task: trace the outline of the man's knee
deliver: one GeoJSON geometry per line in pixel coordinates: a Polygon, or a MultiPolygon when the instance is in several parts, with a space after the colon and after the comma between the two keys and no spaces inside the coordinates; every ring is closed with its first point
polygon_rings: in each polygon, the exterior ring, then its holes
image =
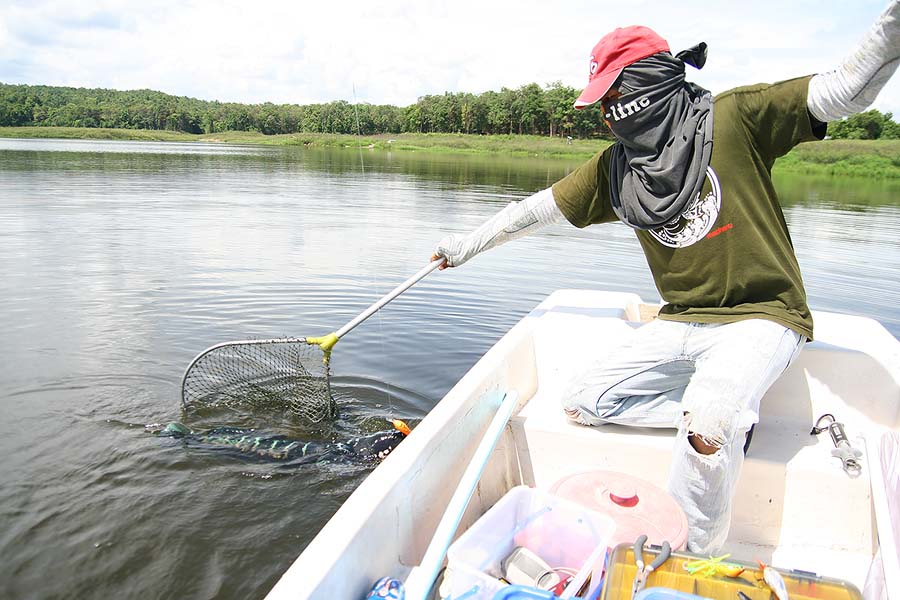
{"type": "MultiPolygon", "coordinates": [[[[699,433],[694,427],[688,427],[688,440],[692,448],[698,453],[704,455],[711,455],[716,453],[731,440],[731,435],[734,431],[733,427],[727,427],[718,431],[712,435],[699,433]]],[[[742,451],[745,456],[750,444],[755,425],[754,423],[750,428],[743,432],[741,439],[742,451]]],[[[684,417],[686,422],[689,423],[689,414],[685,413],[684,417]]],[[[738,435],[739,432],[733,435],[738,435]]]]}
{"type": "Polygon", "coordinates": [[[721,449],[722,445],[699,434],[690,432],[688,434],[688,439],[694,450],[703,455],[712,455],[721,449]]]}
{"type": "Polygon", "coordinates": [[[684,421],[683,425],[687,431],[689,444],[697,453],[704,455],[713,455],[730,442],[735,430],[735,416],[728,411],[722,411],[720,407],[706,406],[703,410],[691,412],[685,412],[683,416],[684,421]]]}

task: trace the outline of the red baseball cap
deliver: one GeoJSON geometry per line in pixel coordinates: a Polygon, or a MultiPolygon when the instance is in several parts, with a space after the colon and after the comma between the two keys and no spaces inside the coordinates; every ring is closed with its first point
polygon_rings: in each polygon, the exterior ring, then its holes
{"type": "Polygon", "coordinates": [[[616,29],[602,38],[593,49],[591,53],[589,83],[575,102],[574,107],[580,109],[595,103],[605,95],[624,68],[637,61],[657,53],[670,51],[668,43],[650,28],[642,26],[630,26],[616,29]]]}

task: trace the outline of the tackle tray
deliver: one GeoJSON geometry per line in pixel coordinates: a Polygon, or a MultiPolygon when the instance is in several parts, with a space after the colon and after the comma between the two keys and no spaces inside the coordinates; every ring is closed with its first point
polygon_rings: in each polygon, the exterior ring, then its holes
{"type": "MultiPolygon", "coordinates": [[[[745,571],[737,577],[733,578],[722,575],[706,576],[699,574],[692,575],[682,567],[687,562],[709,558],[709,556],[682,552],[672,552],[671,558],[648,576],[645,588],[659,587],[707,598],[724,598],[737,600],[739,590],[752,600],[771,600],[775,598],[769,587],[762,582],[762,575],[758,564],[727,558],[723,562],[744,567],[745,571]]],[[[861,600],[862,596],[855,586],[845,581],[823,577],[804,571],[778,569],[774,567],[785,581],[789,599],[794,600],[861,600]]],[[[632,587],[637,568],[632,544],[620,544],[614,548],[609,560],[600,600],[631,600],[632,587]]],[[[645,564],[650,564],[657,555],[659,549],[655,546],[645,546],[644,551],[645,564]]]]}

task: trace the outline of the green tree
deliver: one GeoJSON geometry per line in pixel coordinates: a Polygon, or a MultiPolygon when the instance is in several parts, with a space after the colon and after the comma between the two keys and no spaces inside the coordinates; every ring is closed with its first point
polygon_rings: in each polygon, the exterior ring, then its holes
{"type": "Polygon", "coordinates": [[[832,138],[841,139],[877,139],[880,137],[885,124],[885,116],[877,110],[871,110],[855,114],[840,121],[829,124],[828,129],[828,133],[832,138]]]}
{"type": "Polygon", "coordinates": [[[900,124],[894,121],[892,113],[889,112],[884,114],[884,125],[881,134],[880,139],[900,139],[900,124]]]}
{"type": "Polygon", "coordinates": [[[543,91],[536,83],[530,83],[519,88],[516,92],[516,97],[513,103],[513,111],[517,116],[518,121],[517,125],[519,134],[527,133],[532,134],[540,133],[543,125],[546,121],[544,108],[543,91]]]}
{"type": "Polygon", "coordinates": [[[544,110],[547,115],[548,123],[548,135],[551,137],[559,135],[567,135],[571,132],[574,125],[574,101],[577,97],[576,91],[572,88],[562,85],[561,80],[547,84],[544,95],[544,110]]]}

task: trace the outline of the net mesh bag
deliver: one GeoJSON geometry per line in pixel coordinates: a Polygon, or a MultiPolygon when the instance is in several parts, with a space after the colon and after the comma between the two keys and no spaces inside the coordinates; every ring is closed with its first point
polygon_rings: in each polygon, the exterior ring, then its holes
{"type": "Polygon", "coordinates": [[[275,340],[256,340],[224,343],[210,348],[196,358],[186,370],[182,384],[182,401],[186,409],[197,407],[241,407],[286,409],[308,422],[316,423],[335,417],[336,406],[331,395],[329,366],[324,353],[318,345],[308,343],[304,338],[286,338],[275,340]]]}

